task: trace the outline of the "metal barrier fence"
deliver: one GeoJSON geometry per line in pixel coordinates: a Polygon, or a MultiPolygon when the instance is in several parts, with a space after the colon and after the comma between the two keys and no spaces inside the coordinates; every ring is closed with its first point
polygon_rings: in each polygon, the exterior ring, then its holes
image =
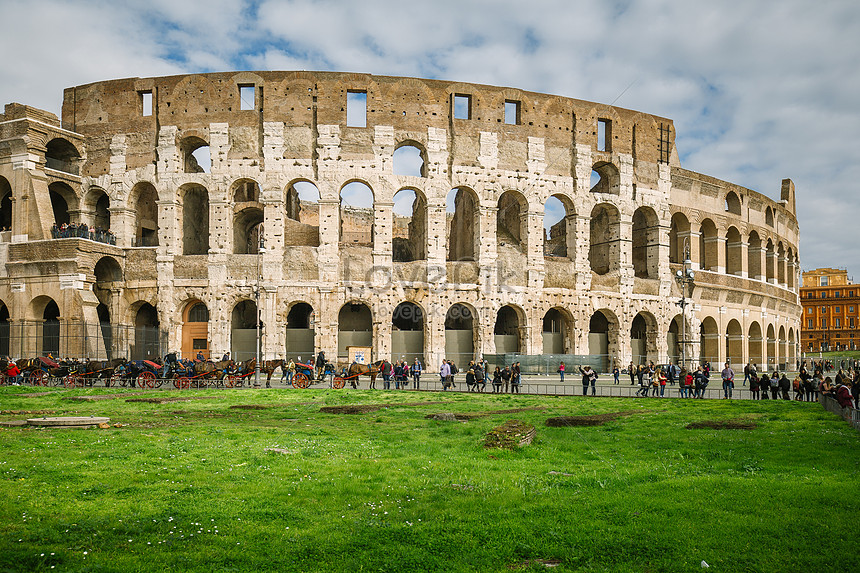
{"type": "Polygon", "coordinates": [[[158,327],[121,325],[105,322],[96,324],[73,320],[56,320],[0,322],[0,355],[16,358],[51,355],[58,359],[67,357],[94,360],[108,360],[118,357],[127,357],[133,360],[149,359],[164,356],[167,352],[167,332],[158,327]]]}
{"type": "Polygon", "coordinates": [[[860,410],[852,408],[842,408],[836,399],[830,396],[821,396],[821,402],[823,407],[827,410],[840,416],[851,424],[855,429],[860,430],[860,410]]]}

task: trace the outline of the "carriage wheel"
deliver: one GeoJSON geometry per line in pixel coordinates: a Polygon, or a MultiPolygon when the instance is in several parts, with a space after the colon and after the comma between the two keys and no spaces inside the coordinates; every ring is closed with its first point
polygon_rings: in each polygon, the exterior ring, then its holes
{"type": "Polygon", "coordinates": [[[142,387],[155,388],[155,374],[151,372],[143,372],[138,375],[137,379],[137,383],[139,387],[144,388],[142,387]]]}
{"type": "Polygon", "coordinates": [[[340,389],[344,388],[346,382],[345,379],[339,376],[335,376],[333,380],[333,388],[338,389],[340,389]]]}
{"type": "Polygon", "coordinates": [[[236,380],[236,376],[231,374],[225,377],[225,386],[228,388],[232,388],[235,386],[236,380]]]}
{"type": "Polygon", "coordinates": [[[73,374],[67,374],[63,379],[63,385],[67,388],[74,388],[77,386],[83,387],[83,380],[79,380],[77,375],[73,374]]]}
{"type": "Polygon", "coordinates": [[[174,386],[178,389],[188,389],[190,386],[190,380],[187,376],[182,376],[175,379],[174,382],[174,386]]]}
{"type": "Polygon", "coordinates": [[[237,375],[235,378],[234,385],[239,388],[243,387],[245,382],[246,377],[237,375]]]}
{"type": "Polygon", "coordinates": [[[6,385],[7,381],[6,375],[1,372],[0,373],[0,386],[2,386],[6,385]]]}
{"type": "Polygon", "coordinates": [[[294,375],[293,382],[293,386],[304,389],[309,387],[310,383],[309,377],[304,373],[298,372],[294,375]]]}
{"type": "Polygon", "coordinates": [[[36,386],[44,386],[48,384],[48,379],[45,372],[40,369],[32,371],[28,377],[31,385],[36,386]]]}
{"type": "Polygon", "coordinates": [[[106,387],[117,386],[121,384],[121,380],[122,378],[120,374],[116,373],[112,373],[106,380],[106,387]]]}

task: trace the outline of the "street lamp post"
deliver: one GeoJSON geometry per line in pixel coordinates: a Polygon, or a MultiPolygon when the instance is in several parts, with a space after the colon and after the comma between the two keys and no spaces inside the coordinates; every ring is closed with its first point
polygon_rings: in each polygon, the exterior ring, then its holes
{"type": "Polygon", "coordinates": [[[678,283],[681,290],[681,297],[677,304],[680,306],[682,313],[682,329],[681,352],[681,367],[685,369],[686,365],[685,347],[687,343],[686,336],[686,307],[692,302],[687,300],[686,291],[688,285],[694,284],[694,273],[691,267],[692,263],[689,252],[689,245],[685,245],[685,257],[683,263],[683,269],[676,272],[675,278],[678,283]]]}
{"type": "Polygon", "coordinates": [[[255,366],[255,378],[254,387],[260,387],[260,361],[261,331],[260,288],[262,280],[261,273],[261,259],[265,251],[264,245],[263,224],[258,225],[258,235],[257,272],[255,293],[256,315],[256,343],[255,366]]]}

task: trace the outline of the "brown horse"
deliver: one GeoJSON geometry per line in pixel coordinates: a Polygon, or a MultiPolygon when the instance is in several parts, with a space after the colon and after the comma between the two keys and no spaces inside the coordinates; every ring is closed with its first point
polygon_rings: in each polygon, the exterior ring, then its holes
{"type": "Polygon", "coordinates": [[[270,387],[270,381],[274,371],[278,368],[282,368],[282,373],[285,366],[285,361],[282,359],[278,359],[274,360],[268,360],[263,362],[261,366],[261,372],[265,372],[267,376],[266,379],[266,387],[270,387]]]}
{"type": "Polygon", "coordinates": [[[369,389],[375,389],[376,376],[381,372],[380,366],[383,361],[378,361],[368,365],[354,362],[349,366],[348,375],[351,379],[360,375],[370,375],[370,382],[369,389]]]}

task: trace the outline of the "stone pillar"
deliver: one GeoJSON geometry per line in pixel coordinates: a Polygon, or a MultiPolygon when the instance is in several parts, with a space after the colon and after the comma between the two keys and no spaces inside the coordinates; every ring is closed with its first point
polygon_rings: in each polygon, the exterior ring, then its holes
{"type": "MultiPolygon", "coordinates": [[[[320,265],[320,282],[331,285],[338,281],[339,261],[339,250],[340,202],[335,198],[326,198],[319,201],[319,231],[320,245],[318,249],[320,265]]],[[[331,194],[324,195],[321,189],[321,196],[327,197],[331,194]]]]}

